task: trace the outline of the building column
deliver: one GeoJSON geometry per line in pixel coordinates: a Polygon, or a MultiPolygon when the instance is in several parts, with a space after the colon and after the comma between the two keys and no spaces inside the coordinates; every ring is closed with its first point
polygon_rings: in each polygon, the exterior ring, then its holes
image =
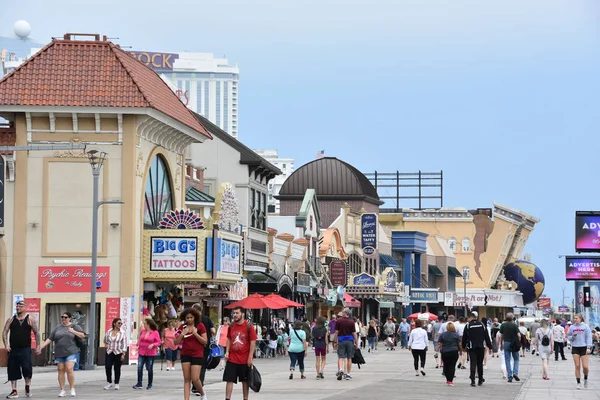
{"type": "MultiPolygon", "coordinates": [[[[412,287],[412,253],[405,250],[403,258],[404,265],[403,266],[403,280],[404,284],[412,287]]],[[[404,315],[405,316],[412,314],[412,305],[409,303],[407,303],[405,308],[404,315]]]]}
{"type": "Polygon", "coordinates": [[[422,287],[421,282],[421,261],[422,255],[419,253],[415,253],[415,263],[414,267],[415,283],[413,287],[418,288],[422,287]]]}

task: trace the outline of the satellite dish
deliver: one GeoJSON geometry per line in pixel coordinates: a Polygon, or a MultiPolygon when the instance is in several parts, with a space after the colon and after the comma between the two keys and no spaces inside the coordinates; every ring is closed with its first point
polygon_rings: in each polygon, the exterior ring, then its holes
{"type": "Polygon", "coordinates": [[[20,20],[14,23],[14,32],[19,38],[23,39],[29,36],[31,32],[31,27],[29,23],[24,20],[20,20]]]}

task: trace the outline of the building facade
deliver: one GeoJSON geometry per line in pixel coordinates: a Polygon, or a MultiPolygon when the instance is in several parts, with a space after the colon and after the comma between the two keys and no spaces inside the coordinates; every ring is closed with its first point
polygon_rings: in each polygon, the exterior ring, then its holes
{"type": "Polygon", "coordinates": [[[260,149],[254,151],[281,170],[282,173],[273,179],[269,184],[268,211],[271,214],[280,214],[280,202],[277,198],[283,184],[287,179],[295,170],[295,160],[290,158],[280,158],[278,154],[277,150],[264,150],[260,149]]]}

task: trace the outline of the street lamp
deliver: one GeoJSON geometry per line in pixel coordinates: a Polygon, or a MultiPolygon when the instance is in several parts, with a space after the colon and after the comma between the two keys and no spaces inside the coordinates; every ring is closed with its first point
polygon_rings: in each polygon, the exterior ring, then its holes
{"type": "Polygon", "coordinates": [[[462,274],[464,286],[464,308],[465,318],[466,318],[468,314],[467,307],[467,296],[466,291],[467,283],[470,277],[470,269],[467,265],[462,268],[462,274]]]}
{"type": "Polygon", "coordinates": [[[96,150],[91,150],[87,152],[93,175],[93,207],[92,230],[91,273],[91,283],[89,319],[90,323],[88,347],[89,347],[89,356],[86,361],[85,369],[93,370],[96,348],[96,293],[97,269],[98,225],[98,210],[101,205],[108,204],[124,204],[119,200],[111,200],[99,201],[99,178],[107,153],[96,150]]]}

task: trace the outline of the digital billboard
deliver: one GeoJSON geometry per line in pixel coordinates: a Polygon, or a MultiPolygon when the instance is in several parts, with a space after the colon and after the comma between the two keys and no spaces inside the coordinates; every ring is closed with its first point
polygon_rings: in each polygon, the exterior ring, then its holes
{"type": "Polygon", "coordinates": [[[566,256],[566,280],[584,281],[587,280],[600,280],[600,257],[569,256],[566,256]]]}
{"type": "Polygon", "coordinates": [[[575,232],[576,244],[575,243],[576,252],[600,252],[600,212],[596,211],[576,211],[576,228],[575,232]]]}

